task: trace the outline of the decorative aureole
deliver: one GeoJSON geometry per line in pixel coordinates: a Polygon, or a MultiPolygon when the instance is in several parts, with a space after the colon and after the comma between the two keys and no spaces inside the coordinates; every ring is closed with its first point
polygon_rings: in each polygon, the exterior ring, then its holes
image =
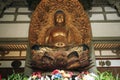
{"type": "Polygon", "coordinates": [[[72,70],[81,71],[87,69],[86,66],[87,68],[90,64],[89,56],[90,50],[89,50],[91,39],[91,28],[88,16],[85,12],[81,4],[76,0],[42,0],[39,4],[35,10],[32,15],[29,32],[29,41],[31,54],[32,56],[30,64],[33,70],[39,69],[41,71],[51,71],[55,69],[72,70]]]}

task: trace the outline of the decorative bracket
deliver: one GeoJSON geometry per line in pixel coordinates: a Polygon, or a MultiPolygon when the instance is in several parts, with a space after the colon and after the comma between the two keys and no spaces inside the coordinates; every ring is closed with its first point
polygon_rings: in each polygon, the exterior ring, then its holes
{"type": "Polygon", "coordinates": [[[113,6],[113,8],[114,6],[117,11],[119,16],[120,16],[120,0],[108,0],[109,4],[113,6]]]}
{"type": "Polygon", "coordinates": [[[12,4],[13,0],[4,0],[0,1],[0,17],[2,17],[3,13],[6,8],[12,4]]]}

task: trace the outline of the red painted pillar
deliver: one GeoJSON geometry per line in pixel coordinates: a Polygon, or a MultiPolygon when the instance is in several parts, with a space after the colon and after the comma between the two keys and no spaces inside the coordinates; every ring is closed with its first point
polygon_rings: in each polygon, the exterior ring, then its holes
{"type": "Polygon", "coordinates": [[[2,77],[0,73],[0,80],[2,80],[2,77]]]}

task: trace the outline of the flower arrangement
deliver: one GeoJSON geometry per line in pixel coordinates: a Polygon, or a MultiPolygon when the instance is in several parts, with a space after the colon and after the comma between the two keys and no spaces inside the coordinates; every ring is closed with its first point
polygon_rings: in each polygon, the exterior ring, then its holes
{"type": "Polygon", "coordinates": [[[41,72],[33,72],[32,75],[27,79],[30,80],[50,80],[50,78],[46,75],[47,76],[42,76],[41,72]]]}
{"type": "Polygon", "coordinates": [[[97,80],[94,78],[98,76],[97,75],[93,73],[89,73],[87,70],[86,72],[82,72],[75,77],[75,80],[97,80]]]}
{"type": "MultiPolygon", "coordinates": [[[[103,72],[100,72],[98,71],[97,75],[93,73],[91,73],[87,71],[82,72],[77,75],[74,77],[72,76],[75,75],[71,72],[62,70],[55,69],[57,70],[55,70],[51,72],[51,76],[44,75],[44,77],[41,72],[33,72],[31,76],[29,77],[26,76],[22,73],[15,73],[15,72],[11,75],[8,76],[7,80],[116,80],[120,80],[120,79],[119,75],[114,76],[112,73],[112,72],[107,71],[103,72]]],[[[7,79],[0,79],[2,80],[6,80],[7,79]]]]}
{"type": "Polygon", "coordinates": [[[52,75],[51,79],[54,80],[71,80],[72,78],[73,73],[71,72],[66,72],[63,70],[59,70],[57,69],[52,72],[52,75]]]}

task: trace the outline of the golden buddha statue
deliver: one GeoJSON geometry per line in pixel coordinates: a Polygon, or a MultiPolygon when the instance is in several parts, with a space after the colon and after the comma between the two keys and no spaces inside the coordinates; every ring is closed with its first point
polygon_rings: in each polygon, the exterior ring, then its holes
{"type": "Polygon", "coordinates": [[[29,58],[31,62],[29,62],[30,65],[32,70],[49,71],[51,71],[55,69],[72,70],[78,71],[82,71],[86,69],[91,63],[90,62],[90,58],[89,53],[90,55],[90,50],[89,50],[91,39],[91,28],[90,24],[89,19],[81,4],[76,0],[42,0],[33,13],[31,20],[29,34],[29,38],[30,52],[28,53],[30,56],[29,58]]]}

